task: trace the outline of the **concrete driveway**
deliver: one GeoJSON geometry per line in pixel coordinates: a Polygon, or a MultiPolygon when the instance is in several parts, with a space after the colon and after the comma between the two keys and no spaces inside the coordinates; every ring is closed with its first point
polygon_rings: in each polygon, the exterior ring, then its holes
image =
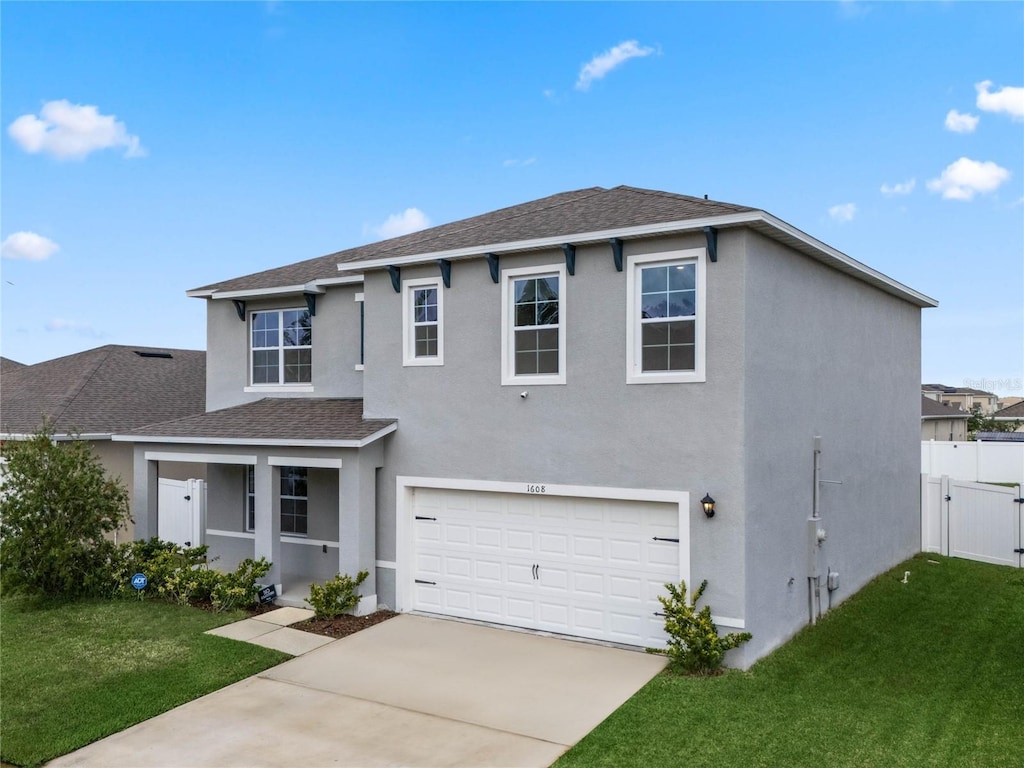
{"type": "Polygon", "coordinates": [[[664,657],[458,622],[405,614],[318,649],[55,760],[53,766],[408,766],[547,766],[604,719],[665,666],[664,657]]]}

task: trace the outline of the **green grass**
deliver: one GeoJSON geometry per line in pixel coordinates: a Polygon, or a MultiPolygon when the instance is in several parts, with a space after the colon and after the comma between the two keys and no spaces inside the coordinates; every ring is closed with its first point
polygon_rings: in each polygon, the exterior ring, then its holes
{"type": "Polygon", "coordinates": [[[43,605],[20,598],[5,598],[0,601],[0,757],[10,764],[30,766],[66,753],[286,660],[289,655],[253,645],[202,634],[206,630],[246,616],[240,612],[223,615],[156,601],[92,601],[43,605]]]}
{"type": "Polygon", "coordinates": [[[659,675],[558,761],[555,768],[614,766],[744,766],[857,766],[1019,766],[1024,764],[1024,571],[929,555],[917,557],[881,576],[825,618],[746,672],[730,671],[719,677],[701,679],[659,675]],[[899,583],[905,570],[912,571],[907,584],[899,583]]]}

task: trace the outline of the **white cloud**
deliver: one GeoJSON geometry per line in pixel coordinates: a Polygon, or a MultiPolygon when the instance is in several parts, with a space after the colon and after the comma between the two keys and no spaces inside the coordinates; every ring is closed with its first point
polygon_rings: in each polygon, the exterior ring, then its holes
{"type": "Polygon", "coordinates": [[[417,208],[409,208],[401,213],[391,214],[386,221],[377,226],[369,225],[364,226],[364,235],[372,235],[381,239],[386,239],[412,233],[432,226],[429,217],[417,208]]]}
{"type": "Polygon", "coordinates": [[[47,259],[59,250],[59,245],[45,237],[29,231],[21,231],[10,234],[0,245],[0,252],[3,258],[10,259],[34,261],[42,261],[47,259]]]}
{"type": "Polygon", "coordinates": [[[833,206],[828,209],[829,216],[834,220],[841,223],[849,222],[855,217],[857,210],[856,204],[852,203],[846,203],[833,206]]]}
{"type": "Polygon", "coordinates": [[[502,162],[503,167],[523,167],[533,165],[536,161],[536,157],[531,157],[524,159],[508,159],[502,162]]]}
{"type": "Polygon", "coordinates": [[[987,193],[993,191],[1010,178],[1010,172],[991,161],[981,162],[962,157],[945,168],[940,177],[929,181],[926,185],[930,191],[941,193],[944,199],[969,201],[978,193],[987,193]]]}
{"type": "Polygon", "coordinates": [[[545,89],[542,93],[545,98],[549,100],[553,100],[556,95],[555,91],[552,89],[545,89]]]}
{"type": "Polygon", "coordinates": [[[636,40],[628,40],[595,57],[581,68],[575,88],[586,92],[593,81],[601,79],[613,70],[632,58],[645,57],[655,52],[655,48],[647,47],[641,47],[636,40]]]}
{"type": "Polygon", "coordinates": [[[116,120],[115,115],[101,115],[95,105],[74,105],[65,100],[47,102],[41,109],[38,117],[32,114],[21,115],[8,126],[8,133],[22,149],[32,154],[41,152],[63,159],[81,159],[94,151],[115,147],[125,147],[125,158],[144,157],[147,151],[141,146],[139,138],[128,133],[125,124],[116,120]]]}
{"type": "Polygon", "coordinates": [[[993,84],[991,81],[983,81],[975,85],[977,96],[976,104],[979,109],[991,112],[1004,112],[1010,115],[1014,120],[1024,120],[1024,87],[1017,87],[1005,86],[993,93],[989,90],[993,84]]]}
{"type": "Polygon", "coordinates": [[[916,179],[912,178],[904,182],[890,185],[883,183],[880,188],[881,193],[886,196],[898,196],[910,194],[916,186],[916,179]]]}
{"type": "Polygon", "coordinates": [[[972,133],[976,128],[980,119],[979,117],[966,113],[961,113],[954,108],[947,113],[945,120],[945,128],[951,132],[960,133],[972,133]]]}
{"type": "Polygon", "coordinates": [[[45,327],[47,332],[70,332],[80,336],[95,338],[100,338],[104,335],[95,329],[88,323],[76,321],[72,321],[60,318],[55,318],[48,321],[45,327]]]}

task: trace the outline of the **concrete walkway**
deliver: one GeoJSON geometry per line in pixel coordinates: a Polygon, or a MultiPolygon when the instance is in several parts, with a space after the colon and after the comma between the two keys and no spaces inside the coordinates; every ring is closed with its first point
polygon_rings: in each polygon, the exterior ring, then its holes
{"type": "Polygon", "coordinates": [[[664,667],[664,657],[453,621],[404,614],[343,639],[330,642],[278,666],[95,743],[51,763],[55,766],[515,766],[548,766],[664,667]]]}

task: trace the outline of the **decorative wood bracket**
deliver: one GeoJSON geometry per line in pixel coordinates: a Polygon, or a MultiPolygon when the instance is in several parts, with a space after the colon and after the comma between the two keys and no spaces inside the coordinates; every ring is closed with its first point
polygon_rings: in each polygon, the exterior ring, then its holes
{"type": "Polygon", "coordinates": [[[390,264],[387,268],[390,275],[391,283],[395,292],[399,293],[401,292],[400,273],[400,268],[390,264]]]}
{"type": "Polygon", "coordinates": [[[499,258],[497,254],[491,253],[485,254],[485,259],[487,262],[491,278],[495,284],[499,283],[499,258]]]}
{"type": "Polygon", "coordinates": [[[618,238],[613,238],[609,240],[611,246],[614,263],[617,272],[623,272],[623,241],[618,238]]]}
{"type": "Polygon", "coordinates": [[[308,292],[305,292],[304,296],[309,313],[312,318],[316,315],[316,294],[308,292]]]}
{"type": "Polygon", "coordinates": [[[571,276],[575,274],[576,256],[576,245],[567,243],[562,245],[562,248],[565,255],[566,265],[568,273],[571,276]]]}
{"type": "Polygon", "coordinates": [[[445,288],[450,288],[451,284],[451,261],[444,259],[438,259],[437,261],[445,288]]]}
{"type": "Polygon", "coordinates": [[[717,262],[717,239],[718,231],[716,228],[709,226],[705,226],[703,229],[706,237],[707,249],[710,261],[713,262],[717,262]]]}
{"type": "Polygon", "coordinates": [[[239,320],[245,321],[246,308],[246,304],[244,300],[232,300],[236,310],[239,320]]]}

